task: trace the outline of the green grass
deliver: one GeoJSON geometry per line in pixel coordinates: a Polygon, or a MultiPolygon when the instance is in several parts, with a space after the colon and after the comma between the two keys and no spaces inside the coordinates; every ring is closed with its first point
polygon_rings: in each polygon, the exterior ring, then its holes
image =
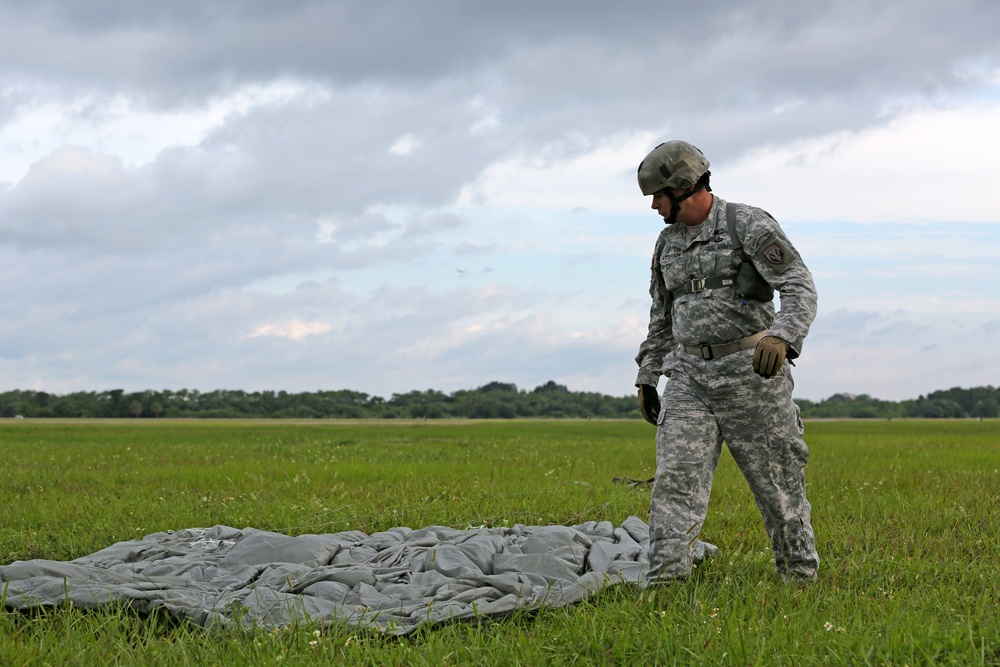
{"type": "MultiPolygon", "coordinates": [[[[298,627],[272,632],[205,631],[163,616],[142,618],[123,609],[89,612],[64,607],[29,613],[0,611],[0,665],[149,664],[159,665],[448,664],[1000,665],[1000,421],[857,421],[808,423],[806,437],[813,454],[806,476],[822,565],[818,583],[803,588],[778,582],[753,498],[728,454],[721,459],[703,537],[721,547],[722,555],[700,567],[688,583],[652,593],[630,586],[613,587],[575,607],[525,612],[477,624],[459,623],[422,630],[401,640],[338,627],[298,627]]],[[[21,420],[0,423],[0,563],[32,558],[73,559],[118,542],[158,531],[221,524],[298,534],[356,529],[372,532],[399,526],[467,526],[622,521],[631,514],[646,518],[649,491],[612,483],[612,477],[646,478],[653,473],[653,428],[638,421],[545,421],[377,423],[181,421],[52,422],[21,420]]]]}

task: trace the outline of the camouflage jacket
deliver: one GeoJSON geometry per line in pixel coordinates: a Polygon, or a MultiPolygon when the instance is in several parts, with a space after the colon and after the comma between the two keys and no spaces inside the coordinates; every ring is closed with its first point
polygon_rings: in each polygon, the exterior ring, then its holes
{"type": "Polygon", "coordinates": [[[682,224],[669,225],[662,230],[656,242],[651,265],[650,293],[652,300],[647,338],[641,345],[636,359],[639,369],[636,384],[656,385],[660,376],[670,372],[670,356],[680,354],[677,345],[697,346],[732,342],[765,330],[789,344],[788,358],[793,359],[800,354],[804,339],[816,314],[817,295],[811,274],[775,219],[761,209],[744,205],[736,206],[736,227],[744,249],[762,276],[780,295],[780,310],[776,313],[774,303],[740,299],[733,285],[687,293],[686,286],[694,279],[718,277],[735,278],[740,259],[734,255],[726,219],[726,202],[716,196],[709,214],[696,237],[688,241],[682,224]]]}

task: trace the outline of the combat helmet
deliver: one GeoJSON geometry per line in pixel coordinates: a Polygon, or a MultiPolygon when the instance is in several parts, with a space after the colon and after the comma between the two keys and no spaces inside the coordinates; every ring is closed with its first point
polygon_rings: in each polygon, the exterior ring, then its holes
{"type": "Polygon", "coordinates": [[[643,195],[651,195],[665,188],[686,189],[696,184],[709,170],[710,162],[698,148],[684,141],[674,140],[657,145],[643,160],[638,167],[638,182],[643,195]]]}

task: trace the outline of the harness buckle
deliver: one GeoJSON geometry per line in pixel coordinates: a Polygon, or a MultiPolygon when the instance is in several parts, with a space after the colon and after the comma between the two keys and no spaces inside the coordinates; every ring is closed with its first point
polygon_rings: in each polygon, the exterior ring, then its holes
{"type": "Polygon", "coordinates": [[[710,360],[714,358],[714,354],[711,345],[700,345],[700,351],[701,355],[704,360],[710,360]]]}
{"type": "Polygon", "coordinates": [[[689,285],[690,292],[694,293],[702,291],[705,287],[706,283],[706,278],[702,278],[700,279],[691,279],[689,285]]]}

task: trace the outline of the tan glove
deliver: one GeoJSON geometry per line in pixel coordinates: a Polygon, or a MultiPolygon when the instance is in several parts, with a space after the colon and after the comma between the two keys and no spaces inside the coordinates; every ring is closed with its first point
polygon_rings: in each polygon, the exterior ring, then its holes
{"type": "Polygon", "coordinates": [[[755,349],[753,364],[754,372],[766,378],[773,377],[781,371],[787,354],[788,344],[781,339],[773,336],[765,336],[758,343],[755,349]]]}
{"type": "Polygon", "coordinates": [[[649,385],[638,385],[638,399],[640,412],[645,421],[657,426],[658,417],[660,409],[660,402],[656,387],[649,385]]]}

